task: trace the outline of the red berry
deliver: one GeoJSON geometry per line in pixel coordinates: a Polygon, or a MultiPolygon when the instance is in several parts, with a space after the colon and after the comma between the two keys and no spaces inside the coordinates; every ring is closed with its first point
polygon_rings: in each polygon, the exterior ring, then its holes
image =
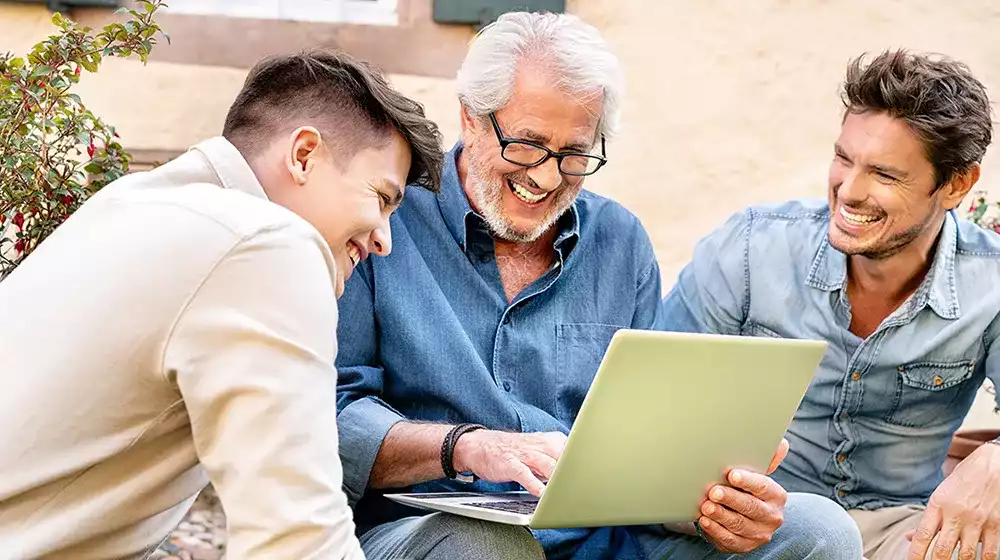
{"type": "Polygon", "coordinates": [[[22,228],[24,222],[24,218],[22,213],[19,212],[14,215],[12,222],[19,228],[22,228]]]}
{"type": "Polygon", "coordinates": [[[87,150],[88,156],[92,158],[94,155],[96,149],[94,144],[92,143],[88,146],[87,150]]]}
{"type": "Polygon", "coordinates": [[[25,239],[21,239],[16,242],[14,247],[16,252],[20,253],[23,253],[26,245],[25,239]]]}
{"type": "Polygon", "coordinates": [[[65,195],[64,194],[63,199],[64,204],[69,205],[73,204],[74,198],[70,195],[65,195]]]}

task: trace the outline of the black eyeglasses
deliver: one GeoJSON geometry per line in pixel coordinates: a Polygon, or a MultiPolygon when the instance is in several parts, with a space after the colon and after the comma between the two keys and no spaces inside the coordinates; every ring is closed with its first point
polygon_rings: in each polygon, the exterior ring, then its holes
{"type": "Polygon", "coordinates": [[[494,113],[490,113],[490,118],[500,146],[503,159],[509,162],[526,167],[534,167],[542,164],[550,158],[556,158],[560,172],[566,175],[577,176],[586,176],[595,173],[606,163],[605,138],[601,136],[601,155],[579,152],[554,152],[542,145],[530,141],[505,137],[500,128],[494,113]]]}

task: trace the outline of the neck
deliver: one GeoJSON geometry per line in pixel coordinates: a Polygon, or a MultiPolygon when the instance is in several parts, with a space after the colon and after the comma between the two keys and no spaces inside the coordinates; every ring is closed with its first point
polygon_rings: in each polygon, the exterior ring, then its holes
{"type": "Polygon", "coordinates": [[[856,291],[876,294],[887,299],[900,302],[904,300],[920,286],[932,266],[940,231],[940,226],[934,235],[920,236],[896,254],[884,259],[874,259],[859,255],[853,255],[848,260],[848,284],[856,291]]]}
{"type": "Polygon", "coordinates": [[[553,255],[553,246],[556,234],[556,228],[552,227],[537,239],[530,242],[516,242],[494,237],[495,251],[498,257],[503,256],[552,259],[553,255]]]}

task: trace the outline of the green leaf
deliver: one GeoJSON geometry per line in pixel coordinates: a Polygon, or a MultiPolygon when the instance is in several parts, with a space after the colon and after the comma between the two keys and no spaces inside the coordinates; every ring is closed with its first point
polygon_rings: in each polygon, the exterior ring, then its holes
{"type": "Polygon", "coordinates": [[[120,7],[114,11],[114,15],[117,16],[127,15],[128,14],[130,10],[126,7],[120,7]]]}
{"type": "Polygon", "coordinates": [[[19,57],[15,58],[11,58],[8,64],[11,69],[16,69],[23,68],[25,65],[24,59],[19,57]]]}
{"type": "Polygon", "coordinates": [[[101,173],[103,170],[103,166],[96,162],[92,162],[87,164],[83,169],[87,172],[93,174],[101,173]]]}
{"type": "Polygon", "coordinates": [[[143,2],[144,4],[145,10],[147,13],[151,13],[155,12],[157,8],[153,3],[149,2],[143,2]]]}
{"type": "Polygon", "coordinates": [[[36,77],[48,74],[54,71],[52,67],[44,65],[40,65],[35,67],[33,71],[31,72],[30,77],[36,77]]]}

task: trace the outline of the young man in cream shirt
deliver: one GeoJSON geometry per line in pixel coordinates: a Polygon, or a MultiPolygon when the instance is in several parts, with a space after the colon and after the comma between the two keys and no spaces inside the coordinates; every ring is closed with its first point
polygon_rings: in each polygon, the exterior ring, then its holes
{"type": "Polygon", "coordinates": [[[254,68],[230,110],[222,136],[210,139],[153,171],[126,176],[96,194],[0,284],[0,364],[0,474],[0,558],[71,558],[75,560],[148,557],[179,521],[208,481],[216,487],[228,516],[229,558],[316,559],[362,558],[342,483],[335,410],[337,299],[355,265],[370,254],[387,255],[391,249],[388,218],[401,201],[406,184],[417,183],[436,191],[442,158],[438,132],[419,106],[391,89],[375,69],[340,54],[317,52],[268,59],[254,68]]]}

